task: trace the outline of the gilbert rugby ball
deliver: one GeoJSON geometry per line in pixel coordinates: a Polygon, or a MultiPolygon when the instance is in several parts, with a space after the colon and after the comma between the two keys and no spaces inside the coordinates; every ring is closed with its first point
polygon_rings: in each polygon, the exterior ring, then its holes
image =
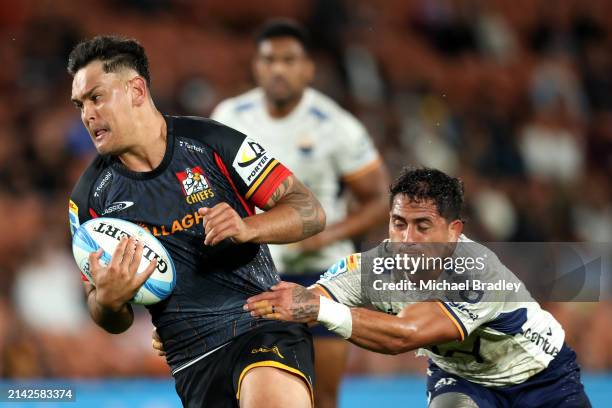
{"type": "Polygon", "coordinates": [[[73,255],[79,268],[89,281],[94,284],[89,268],[88,258],[90,253],[102,248],[103,252],[100,262],[104,265],[108,265],[116,248],[122,237],[129,237],[134,236],[145,245],[137,273],[142,273],[153,259],[157,259],[158,263],[155,271],[141,287],[131,301],[131,303],[146,305],[152,305],[168,297],[174,289],[176,281],[176,270],[171,257],[159,240],[143,228],[133,223],[120,219],[103,217],[90,220],[82,224],[74,234],[72,244],[73,255]]]}

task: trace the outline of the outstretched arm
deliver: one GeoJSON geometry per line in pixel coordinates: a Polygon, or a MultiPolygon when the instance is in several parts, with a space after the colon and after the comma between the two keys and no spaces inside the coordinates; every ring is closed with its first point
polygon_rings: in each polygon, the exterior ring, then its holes
{"type": "Polygon", "coordinates": [[[460,333],[449,318],[445,315],[437,302],[431,301],[417,303],[407,306],[396,316],[361,308],[350,308],[353,329],[349,341],[361,347],[374,351],[386,354],[397,354],[424,347],[460,339],[460,333]]]}
{"type": "Polygon", "coordinates": [[[396,354],[422,347],[461,339],[460,331],[443,311],[441,305],[436,301],[415,303],[406,307],[396,316],[361,308],[349,308],[322,296],[324,292],[316,286],[308,289],[292,283],[283,282],[273,287],[271,291],[249,298],[245,309],[250,310],[252,315],[272,319],[309,323],[318,322],[360,347],[386,354],[396,354]]]}

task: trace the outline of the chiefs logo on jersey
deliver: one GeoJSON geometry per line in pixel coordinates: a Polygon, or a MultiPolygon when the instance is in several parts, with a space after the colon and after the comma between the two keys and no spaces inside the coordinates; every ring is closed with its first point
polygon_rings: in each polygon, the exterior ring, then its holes
{"type": "Polygon", "coordinates": [[[204,201],[209,198],[214,197],[214,193],[211,188],[202,170],[198,165],[192,168],[188,168],[184,171],[175,173],[181,185],[182,190],[186,198],[186,202],[189,204],[193,204],[204,201]]]}

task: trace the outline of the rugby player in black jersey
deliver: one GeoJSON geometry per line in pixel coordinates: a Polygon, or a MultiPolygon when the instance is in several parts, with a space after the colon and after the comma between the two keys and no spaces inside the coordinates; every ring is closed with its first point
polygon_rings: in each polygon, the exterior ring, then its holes
{"type": "MultiPolygon", "coordinates": [[[[69,205],[69,215],[72,231],[88,219],[103,216],[119,218],[140,224],[160,239],[173,258],[177,271],[176,287],[169,298],[148,308],[167,355],[181,400],[188,407],[303,407],[312,405],[313,358],[312,340],[304,325],[253,319],[242,307],[246,299],[273,286],[279,279],[265,243],[286,243],[300,240],[323,230],[326,216],[313,194],[262,146],[241,133],[211,120],[193,117],[162,116],[151,99],[148,63],[144,50],[136,41],[107,36],[82,42],[75,47],[69,57],[68,70],[73,77],[72,98],[99,154],[85,171],[73,191],[69,205]],[[256,216],[255,206],[266,211],[256,216]]],[[[92,319],[109,333],[121,333],[132,325],[133,313],[129,301],[157,265],[153,261],[145,274],[135,274],[143,248],[138,242],[124,239],[119,244],[110,264],[105,268],[98,263],[101,253],[92,253],[89,260],[95,286],[83,280],[92,319]]]]}

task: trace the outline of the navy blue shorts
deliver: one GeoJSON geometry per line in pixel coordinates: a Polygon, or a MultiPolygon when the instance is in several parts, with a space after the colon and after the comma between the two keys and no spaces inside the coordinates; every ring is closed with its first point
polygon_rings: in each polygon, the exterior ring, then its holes
{"type": "Polygon", "coordinates": [[[515,407],[536,407],[573,408],[592,407],[580,379],[580,369],[576,361],[576,353],[565,343],[560,352],[551,362],[547,368],[520,384],[503,387],[486,387],[473,383],[453,374],[446,372],[430,361],[429,369],[432,373],[428,376],[427,387],[428,401],[432,401],[438,395],[451,392],[461,393],[469,396],[480,408],[515,407]]]}
{"type": "MultiPolygon", "coordinates": [[[[324,272],[318,272],[316,273],[309,273],[296,275],[282,274],[280,278],[284,281],[296,283],[304,287],[308,287],[316,283],[324,272]]],[[[330,337],[341,338],[338,335],[330,331],[318,323],[317,325],[309,327],[309,329],[313,337],[330,337]]]]}

